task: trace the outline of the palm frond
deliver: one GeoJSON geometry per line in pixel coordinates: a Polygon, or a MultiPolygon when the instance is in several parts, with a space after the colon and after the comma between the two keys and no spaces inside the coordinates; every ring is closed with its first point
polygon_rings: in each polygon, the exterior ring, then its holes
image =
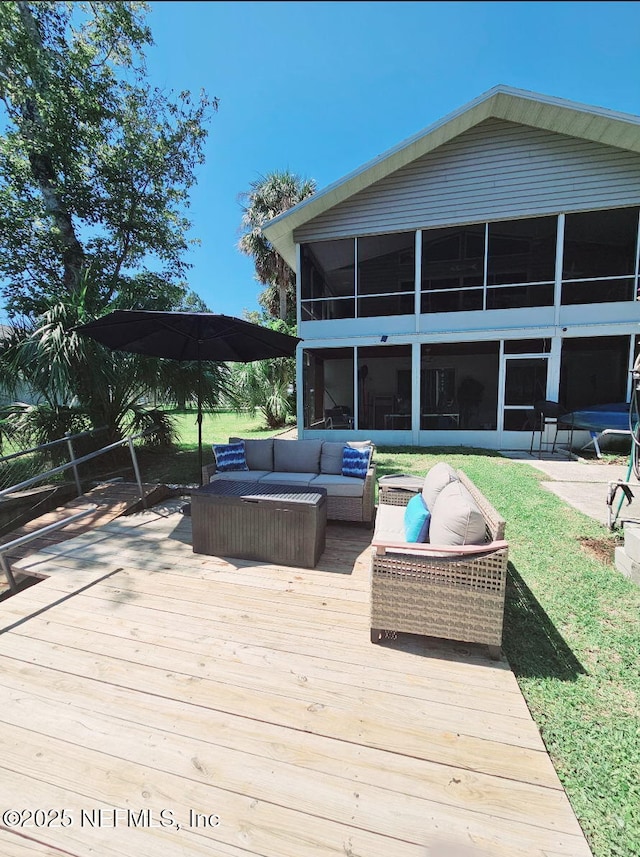
{"type": "Polygon", "coordinates": [[[260,302],[272,316],[284,318],[293,311],[295,299],[295,273],[278,253],[264,235],[263,228],[268,221],[283,213],[316,191],[316,182],[311,179],[305,179],[288,171],[274,171],[251,182],[249,191],[239,194],[239,200],[242,206],[241,229],[242,234],[237,245],[240,252],[253,258],[257,280],[269,289],[278,289],[279,303],[277,310],[270,296],[260,302]]]}

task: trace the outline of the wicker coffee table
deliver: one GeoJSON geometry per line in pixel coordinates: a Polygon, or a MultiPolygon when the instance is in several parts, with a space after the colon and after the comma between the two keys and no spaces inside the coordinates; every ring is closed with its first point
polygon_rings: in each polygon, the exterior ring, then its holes
{"type": "Polygon", "coordinates": [[[326,521],[326,489],[310,489],[305,486],[266,484],[221,479],[192,492],[191,507],[193,552],[203,554],[230,557],[303,567],[315,567],[325,547],[326,521]]]}

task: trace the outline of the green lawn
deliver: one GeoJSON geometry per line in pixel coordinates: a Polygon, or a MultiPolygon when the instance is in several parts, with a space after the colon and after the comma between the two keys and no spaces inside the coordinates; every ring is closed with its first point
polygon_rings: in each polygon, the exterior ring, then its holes
{"type": "MultiPolygon", "coordinates": [[[[198,432],[196,411],[175,411],[168,411],[175,423],[179,440],[175,453],[168,453],[163,450],[139,450],[139,457],[143,479],[148,482],[160,482],[189,485],[199,482],[198,463],[198,432]]],[[[228,442],[229,437],[240,435],[249,438],[269,437],[285,430],[269,430],[258,413],[255,417],[231,412],[205,412],[203,416],[202,429],[203,464],[213,461],[212,444],[228,442]]]]}
{"type": "MultiPolygon", "coordinates": [[[[465,471],[507,520],[507,537],[511,545],[504,640],[504,649],[560,777],[596,857],[639,857],[640,845],[640,591],[611,565],[582,550],[581,538],[604,539],[613,545],[616,537],[539,485],[545,476],[525,463],[508,460],[490,451],[459,448],[382,448],[376,451],[378,474],[405,472],[423,474],[441,459],[465,471]]],[[[269,436],[258,418],[252,421],[227,414],[207,417],[204,434],[207,446],[205,461],[210,460],[210,444],[234,435],[269,436]]],[[[195,414],[179,415],[182,434],[181,449],[173,456],[164,455],[164,469],[177,477],[166,481],[180,482],[179,474],[197,471],[195,414]]]]}
{"type": "MultiPolygon", "coordinates": [[[[265,428],[263,417],[258,413],[253,417],[246,414],[225,411],[223,412],[204,412],[202,426],[203,445],[207,445],[210,451],[211,443],[226,443],[229,437],[242,433],[242,437],[268,437],[278,432],[265,428]]],[[[180,441],[180,447],[184,449],[197,445],[198,436],[196,411],[179,411],[175,410],[169,412],[176,422],[180,441]]]]}
{"type": "Polygon", "coordinates": [[[546,477],[525,463],[511,461],[491,452],[453,448],[447,450],[382,448],[376,452],[379,473],[406,472],[423,474],[439,459],[465,471],[507,520],[507,535],[510,545],[510,563],[503,647],[575,811],[596,857],[638,857],[640,851],[640,590],[612,566],[582,551],[580,538],[606,539],[615,545],[616,537],[539,485],[546,477]]]}

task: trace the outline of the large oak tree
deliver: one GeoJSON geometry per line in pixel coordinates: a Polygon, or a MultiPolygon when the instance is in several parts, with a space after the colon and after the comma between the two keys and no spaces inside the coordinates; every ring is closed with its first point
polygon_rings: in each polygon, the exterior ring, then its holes
{"type": "MultiPolygon", "coordinates": [[[[115,308],[206,309],[186,284],[189,221],[185,214],[198,165],[202,164],[207,121],[217,109],[217,99],[164,92],[150,85],[145,75],[144,50],[152,43],[145,4],[128,2],[1,2],[0,7],[0,283],[14,327],[1,356],[0,381],[8,392],[21,377],[39,397],[47,413],[38,424],[55,432],[76,427],[71,411],[76,410],[93,425],[107,425],[114,438],[133,426],[141,395],[181,401],[194,391],[196,374],[183,364],[179,374],[171,363],[109,352],[94,344],[80,341],[70,327],[115,308]]],[[[206,373],[205,401],[212,402],[225,368],[206,373]]]]}
{"type": "Polygon", "coordinates": [[[202,95],[194,101],[187,91],[174,96],[151,86],[145,78],[143,49],[153,42],[145,20],[146,4],[123,2],[70,3],[56,2],[4,2],[0,4],[0,98],[3,106],[0,142],[0,276],[10,312],[31,315],[45,311],[53,302],[78,292],[84,275],[93,281],[97,312],[108,305],[175,304],[184,297],[185,254],[190,224],[185,214],[196,166],[202,162],[207,119],[217,107],[217,100],[202,95]]]}

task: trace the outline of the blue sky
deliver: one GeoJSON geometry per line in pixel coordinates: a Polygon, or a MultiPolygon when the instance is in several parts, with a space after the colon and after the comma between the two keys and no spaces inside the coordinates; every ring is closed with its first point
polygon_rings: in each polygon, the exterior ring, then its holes
{"type": "Polygon", "coordinates": [[[214,311],[241,316],[244,310],[256,310],[260,286],[254,279],[252,262],[237,251],[241,213],[238,197],[256,178],[282,168],[316,180],[319,190],[498,84],[640,115],[640,2],[151,2],[148,20],[156,44],[146,52],[150,81],[167,89],[204,91],[220,99],[220,108],[211,121],[205,164],[200,167],[189,214],[201,245],[191,251],[190,285],[214,311]]]}

